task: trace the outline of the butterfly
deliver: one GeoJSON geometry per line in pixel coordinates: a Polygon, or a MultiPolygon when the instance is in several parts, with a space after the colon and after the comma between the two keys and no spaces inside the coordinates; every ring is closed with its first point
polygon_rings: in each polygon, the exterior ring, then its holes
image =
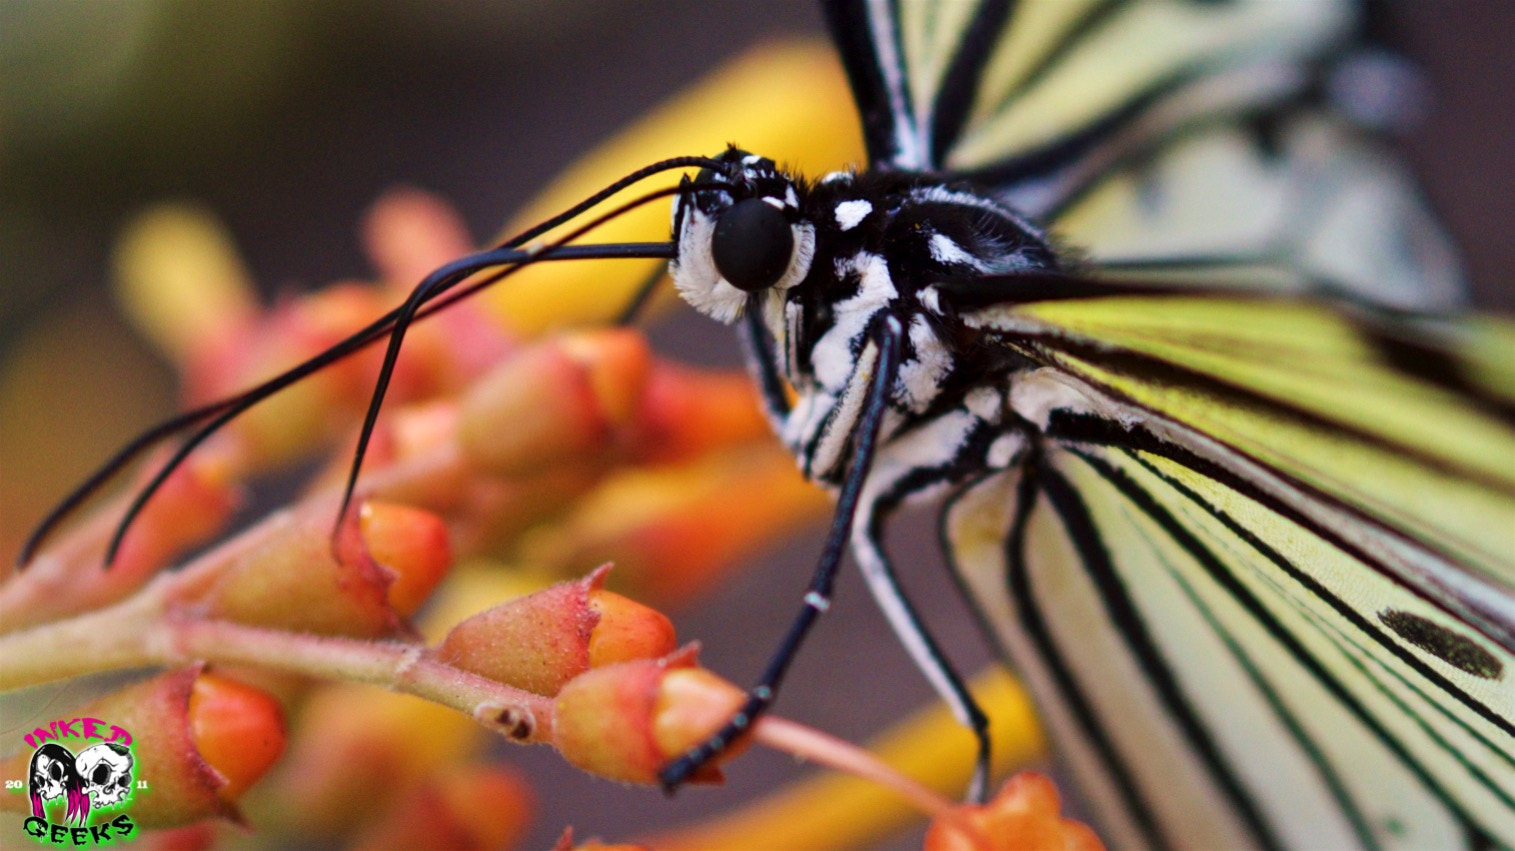
{"type": "MultiPolygon", "coordinates": [[[[812,478],[838,491],[838,512],[803,610],[742,715],[717,739],[668,770],[669,783],[719,749],[772,701],[788,660],[829,601],[832,580],[849,548],[908,650],[960,717],[984,733],[971,696],[897,584],[880,536],[890,513],[913,499],[943,499],[943,544],[994,644],[1032,686],[1054,736],[1116,846],[1450,846],[1515,842],[1508,663],[1515,644],[1511,591],[1515,490],[1513,332],[1494,320],[1430,318],[1455,304],[1460,283],[1451,253],[1395,162],[1329,100],[1355,20],[1349,3],[858,2],[824,5],[863,120],[869,168],[807,181],[740,149],[680,164],[703,169],[675,201],[674,245],[623,256],[671,256],[676,286],[695,309],[738,327],[776,429],[812,478]]],[[[464,270],[534,259],[506,248],[444,271],[410,306],[416,315],[464,270]]]]}
{"type": "Polygon", "coordinates": [[[971,724],[971,703],[893,581],[877,533],[886,513],[916,495],[944,494],[943,538],[954,568],[1004,655],[1025,677],[1116,846],[1443,847],[1507,844],[1514,838],[1512,704],[1505,671],[1515,644],[1515,459],[1509,326],[1482,320],[1425,320],[1405,313],[1446,308],[1458,287],[1449,252],[1393,162],[1321,99],[1355,19],[1349,4],[829,3],[826,11],[862,112],[872,171],[803,187],[795,215],[765,163],[746,161],[727,208],[694,194],[673,271],[692,304],[721,319],[739,320],[780,433],[811,475],[839,486],[853,553],[916,660],[971,724]],[[721,225],[755,199],[796,223],[790,262],[759,289],[725,272],[721,225]],[[741,303],[697,259],[702,238],[724,280],[751,294],[741,303]]]}

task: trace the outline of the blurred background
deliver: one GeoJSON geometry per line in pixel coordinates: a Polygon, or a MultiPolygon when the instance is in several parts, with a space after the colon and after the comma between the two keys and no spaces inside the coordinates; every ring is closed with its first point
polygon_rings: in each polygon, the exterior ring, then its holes
{"type": "MultiPolygon", "coordinates": [[[[173,199],[200,201],[225,220],[256,279],[271,290],[298,289],[367,273],[355,229],[364,210],[388,187],[413,184],[457,204],[478,241],[492,236],[522,203],[585,149],[741,49],[764,39],[821,31],[813,4],[605,0],[453,0],[444,4],[413,0],[138,0],[116,3],[7,0],[0,4],[0,524],[8,547],[60,493],[127,435],[174,409],[171,375],[117,318],[105,290],[112,239],[123,223],[146,204],[173,199]]],[[[1501,0],[1465,0],[1456,4],[1398,4],[1381,10],[1383,38],[1417,62],[1430,86],[1425,120],[1403,141],[1430,198],[1461,246],[1479,305],[1515,311],[1515,133],[1508,88],[1515,75],[1515,9],[1501,0]]],[[[833,615],[824,621],[780,703],[783,713],[845,736],[862,737],[930,700],[929,690],[910,668],[850,572],[833,615]]],[[[687,792],[670,802],[651,790],[627,790],[580,775],[551,753],[510,750],[550,790],[529,847],[545,847],[565,822],[580,826],[580,834],[627,838],[626,826],[671,823],[794,775],[786,759],[758,753],[738,764],[728,790],[687,792]]],[[[704,640],[708,665],[740,681],[756,672],[795,604],[818,546],[815,537],[789,542],[758,569],[744,571],[697,611],[673,613],[683,637],[704,640]]],[[[895,536],[901,566],[916,579],[943,640],[974,667],[985,655],[966,618],[937,577],[930,519],[912,518],[895,536]]],[[[707,363],[736,363],[736,341],[712,323],[681,317],[654,335],[663,349],[707,363]]]]}

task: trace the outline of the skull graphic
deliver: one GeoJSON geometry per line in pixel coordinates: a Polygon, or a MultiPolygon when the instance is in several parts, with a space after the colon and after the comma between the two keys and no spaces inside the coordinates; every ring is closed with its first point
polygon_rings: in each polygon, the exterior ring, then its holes
{"type": "Polygon", "coordinates": [[[62,797],[68,788],[77,788],[79,784],[73,754],[66,747],[53,743],[47,743],[38,748],[30,761],[29,789],[34,815],[42,817],[42,804],[62,797]]]}
{"type": "Polygon", "coordinates": [[[83,784],[83,790],[91,797],[93,806],[97,808],[121,803],[126,797],[130,789],[133,760],[127,748],[116,743],[102,743],[87,748],[78,755],[75,765],[83,784]]]}

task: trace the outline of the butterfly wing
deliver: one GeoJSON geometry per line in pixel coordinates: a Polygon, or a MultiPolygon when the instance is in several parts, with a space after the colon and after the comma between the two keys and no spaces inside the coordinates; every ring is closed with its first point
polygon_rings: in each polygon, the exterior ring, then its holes
{"type": "Polygon", "coordinates": [[[1321,92],[1393,86],[1392,64],[1346,60],[1357,8],[1349,2],[1126,3],[1089,0],[1043,3],[851,0],[825,4],[862,115],[867,146],[874,167],[960,174],[1042,224],[1093,268],[1256,289],[1336,293],[1407,308],[1443,308],[1461,303],[1464,286],[1456,257],[1399,164],[1335,107],[1354,105],[1350,97],[1325,98],[1321,92]]]}
{"type": "Polygon", "coordinates": [[[1515,693],[1509,685],[1515,638],[1515,439],[1510,404],[1515,382],[1497,368],[1515,347],[1515,326],[1491,320],[1448,326],[1393,338],[1387,328],[1308,304],[1223,298],[1151,297],[1052,302],[984,312],[985,327],[1013,328],[1020,349],[1047,366],[1020,389],[1020,408],[1040,415],[1052,440],[1043,454],[1019,471],[987,479],[959,495],[944,518],[952,558],[1008,654],[1026,674],[1117,845],[1200,847],[1478,847],[1515,841],[1515,693]],[[1393,342],[1440,355],[1438,381],[1393,342]]]}
{"type": "Polygon", "coordinates": [[[1336,301],[1441,309],[1462,299],[1456,259],[1401,168],[1321,93],[1345,65],[1334,60],[1355,27],[1351,3],[922,3],[857,0],[826,7],[861,109],[874,167],[956,173],[1045,225],[1076,272],[1209,297],[1056,299],[1020,307],[968,306],[969,319],[1045,368],[1010,387],[1013,404],[1051,438],[1019,468],[987,476],[957,493],[943,519],[950,557],[1005,651],[1031,683],[1059,741],[1121,847],[1453,847],[1512,842],[1511,708],[1505,675],[1515,643],[1511,598],[1515,487],[1509,359],[1515,335],[1504,325],[1409,326],[1283,299],[1227,298],[1224,291],[1347,296],[1336,301]]]}

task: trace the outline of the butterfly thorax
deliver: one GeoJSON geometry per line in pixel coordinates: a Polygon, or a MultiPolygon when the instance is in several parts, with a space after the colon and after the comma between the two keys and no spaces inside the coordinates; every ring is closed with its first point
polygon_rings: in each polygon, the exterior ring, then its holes
{"type": "MultiPolygon", "coordinates": [[[[970,187],[931,176],[894,171],[831,174],[812,184],[779,171],[771,161],[732,149],[722,157],[733,164],[728,175],[705,171],[699,179],[713,188],[689,194],[676,207],[674,225],[680,252],[671,267],[680,292],[695,308],[725,323],[742,322],[749,358],[779,432],[811,477],[834,484],[843,472],[846,451],[876,354],[869,344],[870,327],[890,315],[904,328],[901,361],[883,431],[886,450],[891,438],[969,405],[975,389],[1005,387],[1004,377],[1026,363],[1003,346],[987,344],[981,330],[964,323],[953,308],[950,290],[963,281],[1057,268],[1057,259],[1043,234],[1014,211],[970,187]]],[[[998,421],[995,413],[980,393],[972,400],[982,419],[998,421]]]]}

